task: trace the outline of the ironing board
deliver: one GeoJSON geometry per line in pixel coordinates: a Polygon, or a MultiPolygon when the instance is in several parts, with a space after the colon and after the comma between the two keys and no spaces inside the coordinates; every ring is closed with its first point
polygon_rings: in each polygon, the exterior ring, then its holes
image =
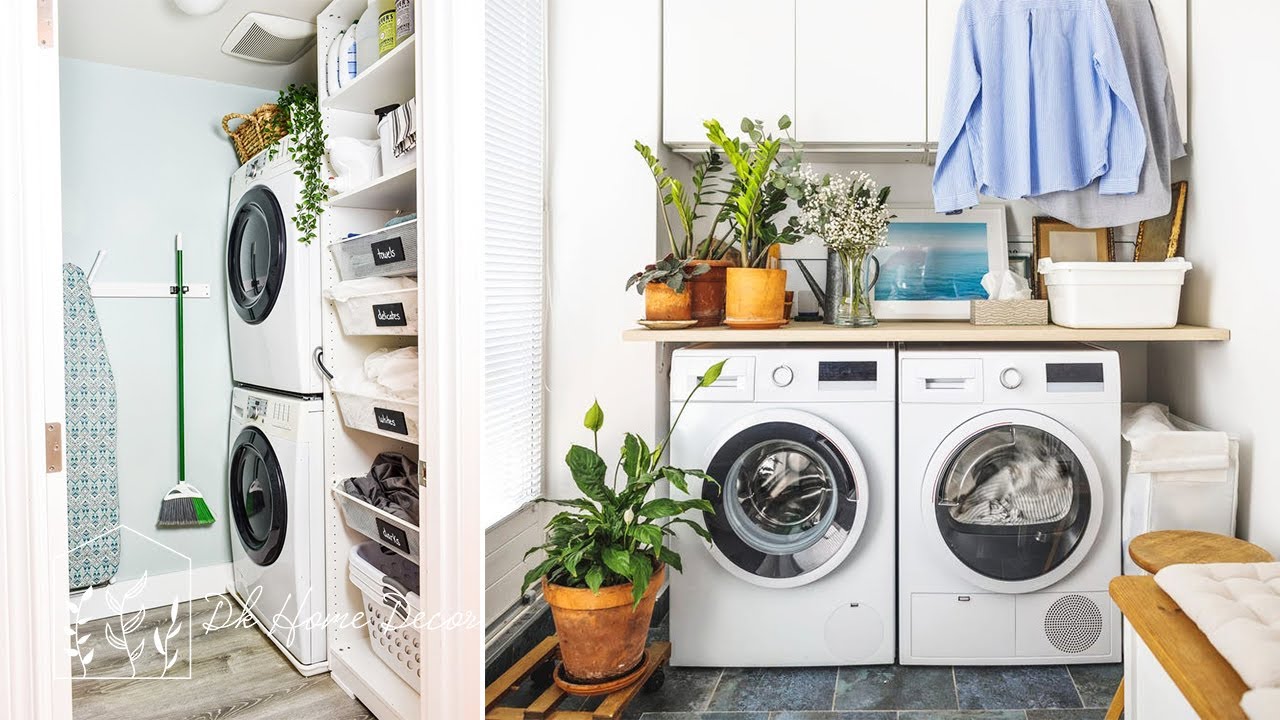
{"type": "Polygon", "coordinates": [[[68,263],[64,268],[64,310],[66,421],[65,463],[67,478],[69,585],[74,589],[105,583],[118,571],[120,556],[119,515],[117,465],[117,405],[115,381],[89,285],[83,270],[68,263]]]}

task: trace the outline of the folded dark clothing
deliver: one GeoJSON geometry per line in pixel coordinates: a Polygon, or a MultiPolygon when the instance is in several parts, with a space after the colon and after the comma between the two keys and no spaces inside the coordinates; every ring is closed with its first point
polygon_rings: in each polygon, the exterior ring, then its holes
{"type": "Polygon", "coordinates": [[[345,491],[380,509],[417,526],[419,517],[417,472],[415,461],[400,453],[389,452],[378,454],[367,476],[347,479],[344,484],[345,491]]]}

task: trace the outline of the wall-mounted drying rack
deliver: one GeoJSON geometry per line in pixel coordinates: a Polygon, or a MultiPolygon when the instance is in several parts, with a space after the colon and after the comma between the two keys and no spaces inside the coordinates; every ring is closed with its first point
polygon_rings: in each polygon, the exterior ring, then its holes
{"type": "MultiPolygon", "coordinates": [[[[95,277],[107,253],[107,250],[99,250],[85,280],[90,286],[92,296],[96,298],[171,298],[177,296],[177,286],[172,283],[147,283],[137,282],[115,283],[94,283],[95,277]]],[[[211,286],[207,283],[186,283],[184,287],[184,297],[189,298],[211,298],[211,286]]]]}

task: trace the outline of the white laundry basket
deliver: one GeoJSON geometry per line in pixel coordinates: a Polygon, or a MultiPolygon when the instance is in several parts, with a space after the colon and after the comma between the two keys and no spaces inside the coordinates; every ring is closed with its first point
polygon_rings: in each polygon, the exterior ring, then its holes
{"type": "Polygon", "coordinates": [[[336,401],[344,424],[350,428],[416,444],[418,440],[418,404],[395,399],[342,391],[333,388],[332,394],[336,401]]]}
{"type": "Polygon", "coordinates": [[[329,247],[342,281],[370,277],[389,277],[417,275],[417,233],[418,223],[416,219],[332,243],[329,247]]]}
{"type": "Polygon", "coordinates": [[[345,480],[339,479],[332,487],[334,498],[341,509],[345,522],[349,527],[383,546],[400,554],[412,562],[418,562],[419,554],[419,528],[412,524],[366,502],[360,498],[346,492],[344,488],[345,480]]]}
{"type": "Polygon", "coordinates": [[[379,292],[356,296],[343,300],[333,300],[343,332],[349,336],[388,335],[399,336],[412,336],[418,333],[418,312],[416,287],[386,292],[379,292]]]}
{"type": "Polygon", "coordinates": [[[1039,260],[1038,272],[1044,276],[1052,322],[1057,325],[1075,328],[1173,328],[1178,322],[1181,291],[1186,273],[1192,264],[1180,257],[1161,262],[1054,262],[1050,257],[1039,260]]]}
{"type": "MultiPolygon", "coordinates": [[[[1239,444],[1236,438],[1228,437],[1229,465],[1224,468],[1188,470],[1173,472],[1131,472],[1129,468],[1132,451],[1131,443],[1122,438],[1123,497],[1122,533],[1124,544],[1124,574],[1140,574],[1144,573],[1128,555],[1127,548],[1132,539],[1144,533],[1159,530],[1196,530],[1234,536],[1237,507],[1237,491],[1239,467],[1239,444]]],[[[1168,419],[1179,431],[1202,432],[1208,429],[1169,414],[1168,419]]]]}
{"type": "Polygon", "coordinates": [[[350,551],[349,579],[362,592],[366,624],[374,653],[416,691],[420,686],[422,656],[421,641],[421,602],[417,591],[420,575],[419,567],[400,555],[386,553],[377,543],[367,542],[354,546],[350,551]]]}

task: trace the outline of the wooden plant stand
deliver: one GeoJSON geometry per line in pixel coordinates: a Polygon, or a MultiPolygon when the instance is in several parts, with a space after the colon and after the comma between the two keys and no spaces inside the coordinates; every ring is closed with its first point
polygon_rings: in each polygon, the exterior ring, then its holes
{"type": "Polygon", "coordinates": [[[556,708],[570,695],[550,680],[558,658],[558,636],[552,635],[544,640],[486,688],[485,702],[486,720],[619,720],[624,710],[640,691],[653,692],[661,688],[665,681],[665,673],[663,667],[670,658],[671,646],[669,642],[658,642],[648,645],[644,667],[633,684],[605,695],[596,710],[561,710],[556,708]],[[548,683],[548,687],[526,708],[499,706],[501,700],[515,690],[529,677],[535,677],[548,683]]]}

